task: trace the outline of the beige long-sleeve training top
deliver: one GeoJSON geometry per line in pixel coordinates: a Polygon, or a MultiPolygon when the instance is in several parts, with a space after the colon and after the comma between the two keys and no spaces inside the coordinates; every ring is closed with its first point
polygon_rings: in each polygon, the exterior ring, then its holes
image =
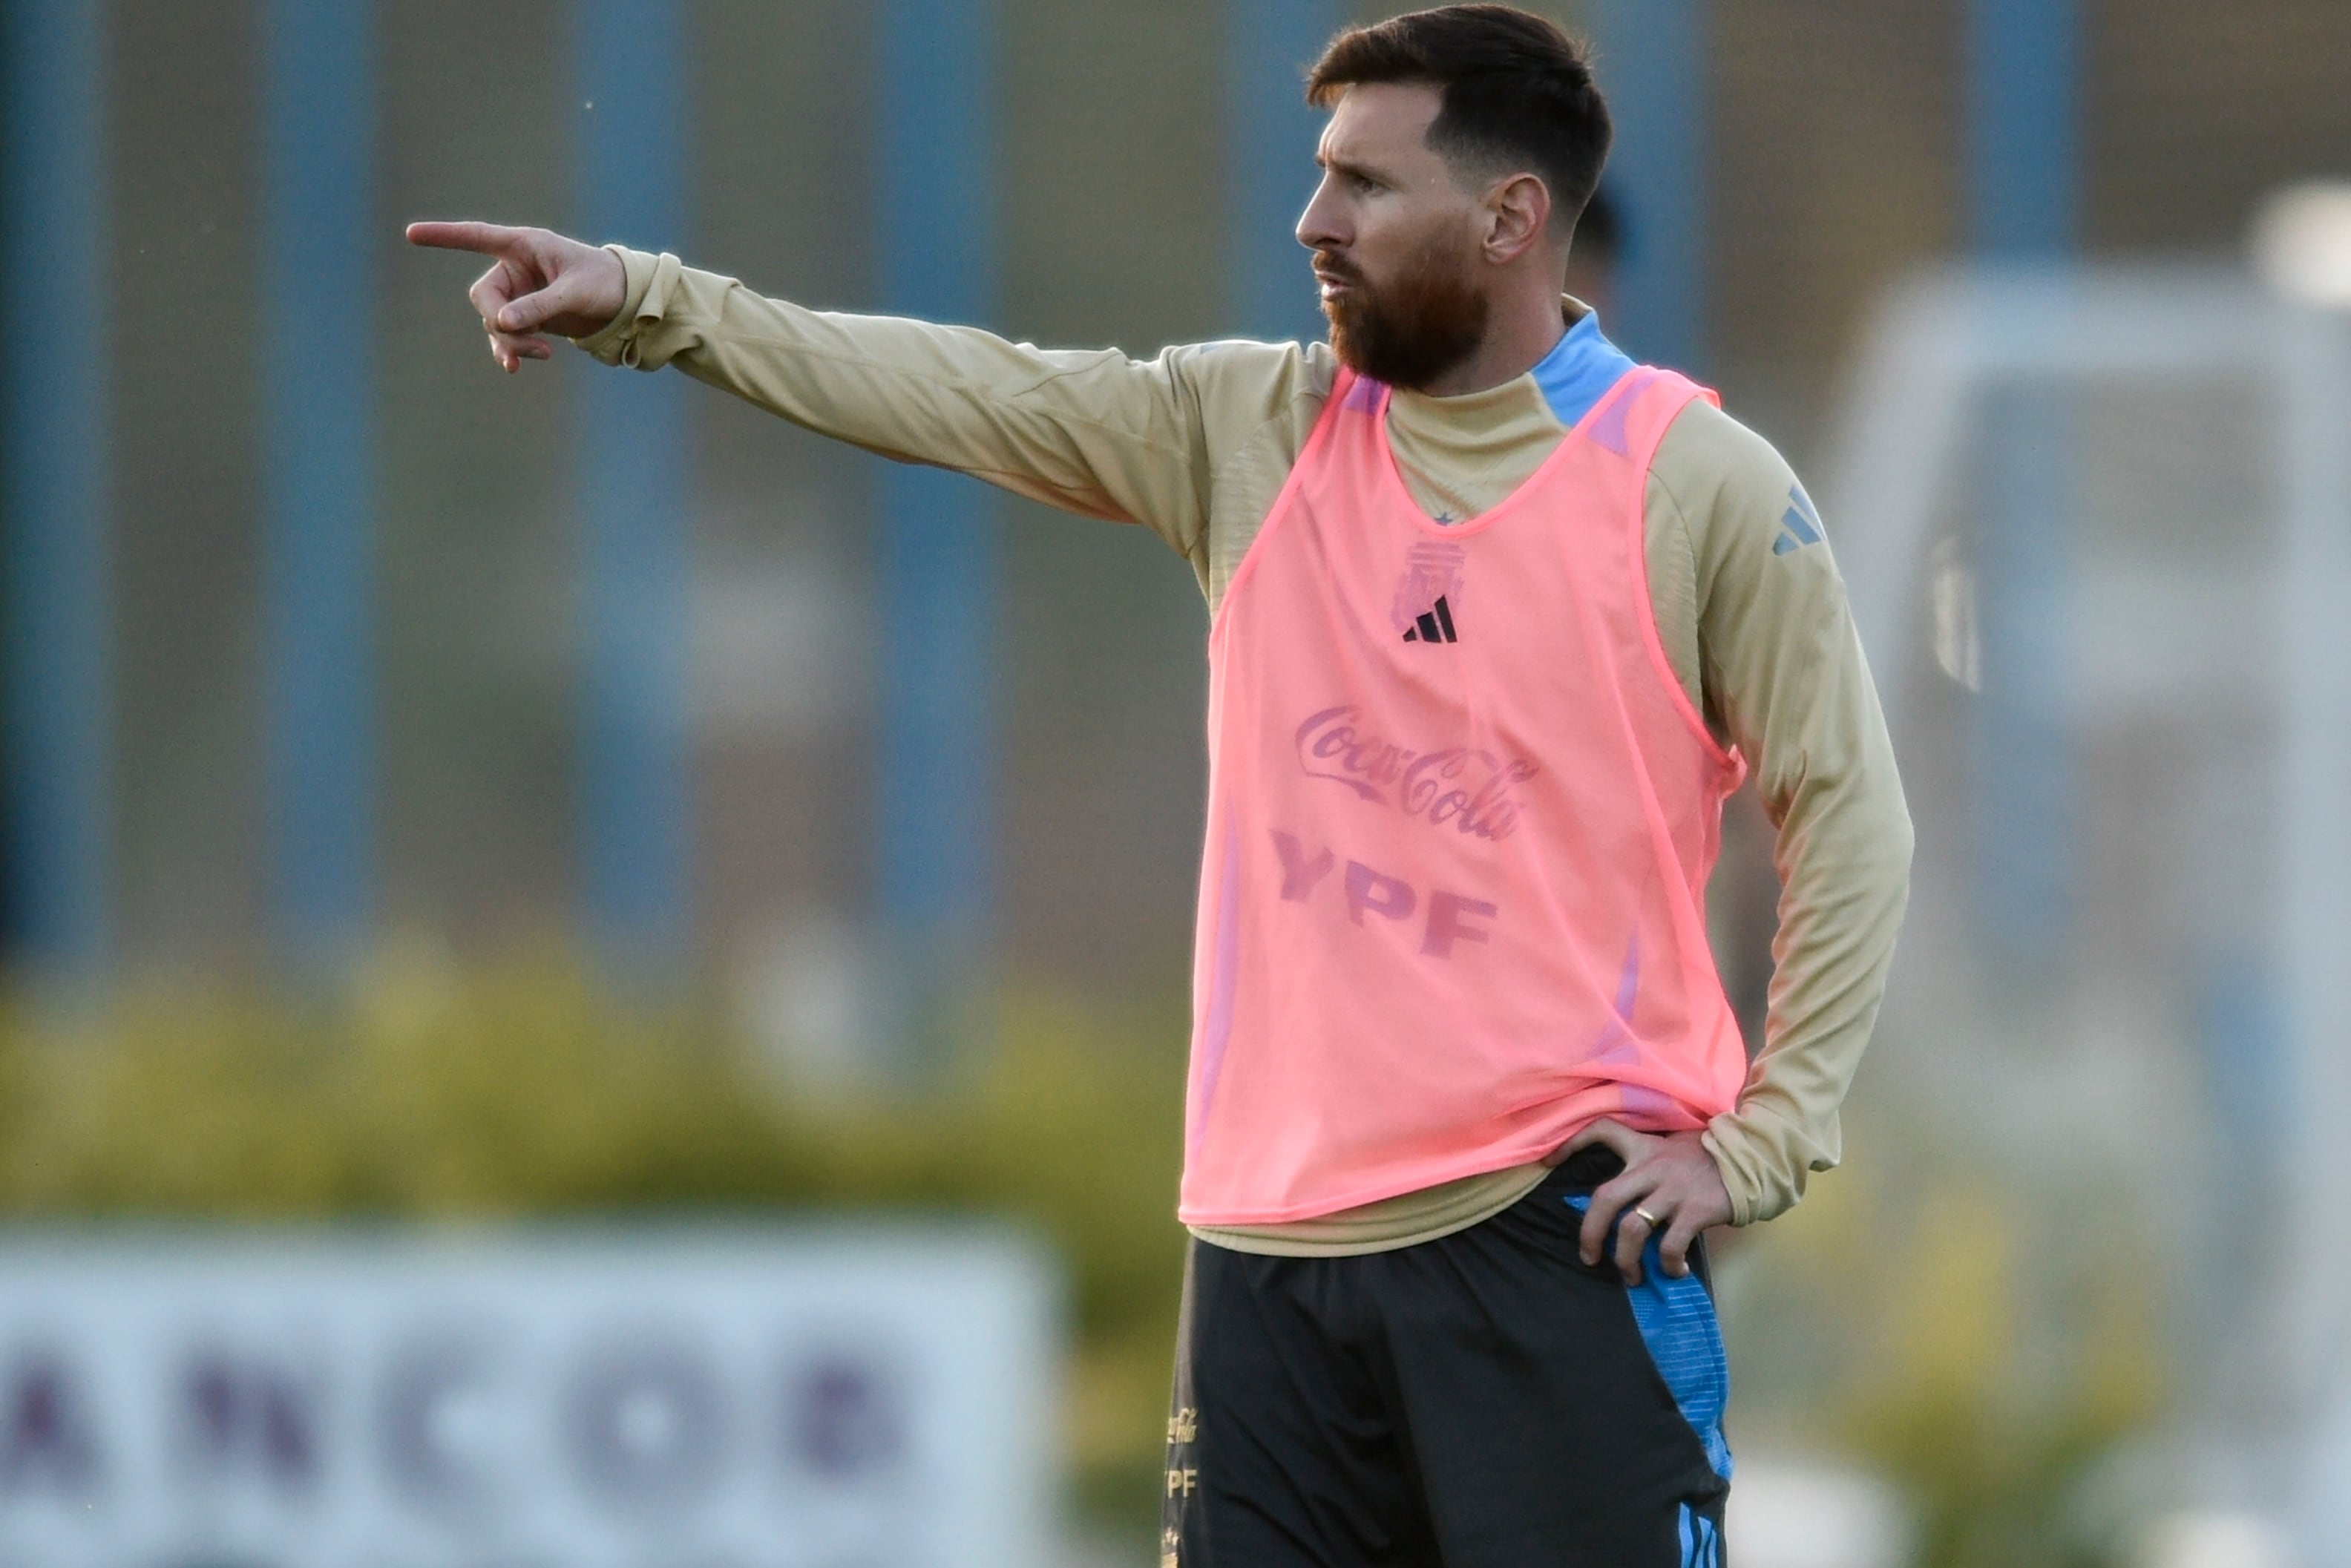
{"type": "MultiPolygon", "coordinates": [[[[1646,496],[1646,551],[1653,612],[1677,675],[1719,738],[1742,751],[1777,836],[1774,861],[1782,886],[1764,1040],[1735,1111],[1714,1119],[1704,1134],[1741,1225],[1780,1214],[1840,1155],[1839,1110],[1875,1019],[1907,891],[1912,833],[1886,727],[1828,546],[1820,537],[1792,472],[1767,442],[1701,402],[1677,417],[1656,456],[1646,496]]],[[[1191,564],[1213,612],[1309,437],[1337,370],[1328,346],[1225,342],[1175,347],[1144,362],[1113,350],[1044,350],[967,327],[810,311],[660,256],[613,246],[629,276],[625,306],[611,324],[579,345],[603,361],[653,371],[669,364],[807,428],[889,457],[957,469],[1067,511],[1148,527],[1191,564]]],[[[1486,392],[1447,399],[1397,392],[1390,414],[1391,446],[1415,496],[1440,521],[1486,511],[1541,465],[1565,429],[1531,374],[1486,392]]],[[[1200,1232],[1224,1245],[1270,1252],[1348,1252],[1403,1245],[1471,1225],[1522,1197],[1543,1173],[1520,1166],[1294,1225],[1200,1232]]]]}

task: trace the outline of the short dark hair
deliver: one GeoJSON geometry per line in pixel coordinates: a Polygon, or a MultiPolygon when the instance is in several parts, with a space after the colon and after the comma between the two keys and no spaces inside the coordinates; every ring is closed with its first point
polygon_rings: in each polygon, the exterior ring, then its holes
{"type": "Polygon", "coordinates": [[[1552,198],[1554,225],[1570,229],[1594,192],[1613,139],[1612,118],[1591,73],[1589,48],[1547,20],[1504,4],[1462,4],[1403,15],[1375,25],[1348,28],[1334,38],[1307,76],[1307,99],[1317,109],[1330,109],[1348,86],[1415,82],[1441,89],[1441,110],[1426,133],[1426,144],[1452,162],[1491,168],[1523,163],[1543,180],[1552,198]]]}

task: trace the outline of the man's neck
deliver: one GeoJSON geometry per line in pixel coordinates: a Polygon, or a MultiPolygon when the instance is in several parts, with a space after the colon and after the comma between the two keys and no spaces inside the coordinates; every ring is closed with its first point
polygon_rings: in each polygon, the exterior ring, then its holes
{"type": "Polygon", "coordinates": [[[1429,397],[1450,397],[1487,391],[1525,375],[1552,352],[1568,329],[1557,288],[1542,294],[1498,295],[1489,328],[1479,349],[1458,365],[1419,391],[1429,397]]]}

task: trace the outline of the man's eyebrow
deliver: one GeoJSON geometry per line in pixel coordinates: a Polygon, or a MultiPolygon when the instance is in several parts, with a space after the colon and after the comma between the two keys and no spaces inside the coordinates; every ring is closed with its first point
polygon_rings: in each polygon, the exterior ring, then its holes
{"type": "Polygon", "coordinates": [[[1385,173],[1368,165],[1350,159],[1329,157],[1318,151],[1314,161],[1318,166],[1344,175],[1365,178],[1382,183],[1392,183],[1385,173]]]}

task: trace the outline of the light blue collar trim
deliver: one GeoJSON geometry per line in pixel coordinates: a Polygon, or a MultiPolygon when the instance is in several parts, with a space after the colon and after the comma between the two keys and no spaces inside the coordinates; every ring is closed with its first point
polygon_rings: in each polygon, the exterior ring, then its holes
{"type": "Polygon", "coordinates": [[[1531,372],[1555,417],[1567,428],[1576,426],[1625,372],[1634,368],[1634,362],[1601,333],[1596,311],[1587,311],[1531,372]]]}

